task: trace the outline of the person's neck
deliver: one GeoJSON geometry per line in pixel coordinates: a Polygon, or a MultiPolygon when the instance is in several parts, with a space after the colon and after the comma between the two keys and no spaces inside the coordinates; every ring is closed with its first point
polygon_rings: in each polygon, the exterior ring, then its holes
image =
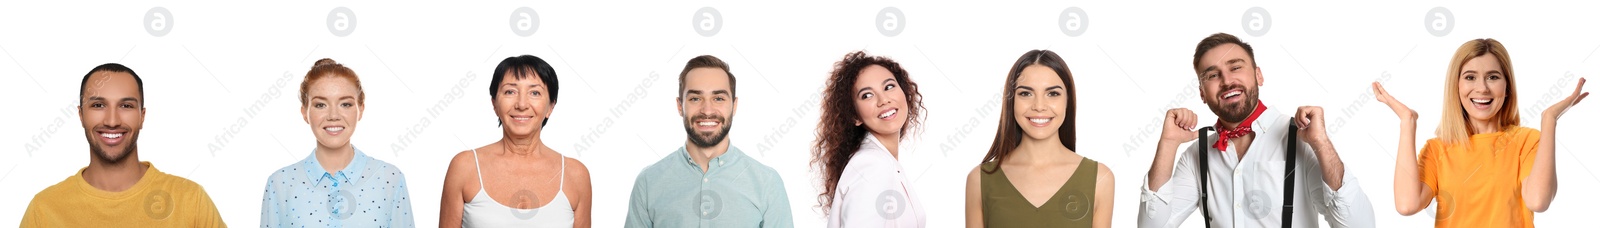
{"type": "Polygon", "coordinates": [[[685,144],[685,151],[690,155],[691,159],[701,168],[703,173],[709,171],[709,160],[720,156],[726,153],[729,147],[729,139],[725,138],[722,141],[709,147],[700,147],[691,142],[685,144]]]}
{"type": "Polygon", "coordinates": [[[1029,166],[1040,165],[1074,159],[1080,156],[1070,149],[1065,146],[1057,135],[1052,135],[1042,139],[1037,139],[1029,137],[1024,137],[1006,161],[1009,163],[1018,164],[1029,166]]]}
{"type": "Polygon", "coordinates": [[[315,157],[324,170],[330,173],[336,173],[347,167],[352,160],[354,153],[353,145],[347,144],[337,147],[328,147],[320,144],[319,143],[315,152],[315,157]]]}
{"type": "Polygon", "coordinates": [[[536,133],[532,135],[524,137],[520,137],[509,135],[504,136],[500,143],[503,145],[506,155],[512,155],[520,157],[535,158],[540,158],[547,155],[543,152],[547,151],[545,146],[539,138],[539,134],[536,133]]]}
{"type": "MultiPolygon", "coordinates": [[[[1238,137],[1229,138],[1228,140],[1230,145],[1235,148],[1236,158],[1241,160],[1248,151],[1249,147],[1257,133],[1251,132],[1238,137]]],[[[1244,122],[1233,122],[1219,121],[1221,127],[1228,129],[1235,129],[1244,122]]]]}
{"type": "Polygon", "coordinates": [[[1499,124],[1498,117],[1491,119],[1487,120],[1483,120],[1473,119],[1468,122],[1470,122],[1471,132],[1468,134],[1474,135],[1479,134],[1499,132],[1501,130],[1499,124]]]}
{"type": "Polygon", "coordinates": [[[880,143],[890,152],[892,156],[898,160],[898,148],[900,141],[900,133],[897,132],[889,134],[880,134],[869,132],[869,137],[875,137],[879,143],[880,143]]]}
{"type": "Polygon", "coordinates": [[[91,186],[97,189],[110,192],[121,192],[127,190],[139,182],[147,170],[147,167],[140,162],[137,155],[137,151],[131,151],[127,156],[118,162],[106,161],[96,158],[91,158],[91,164],[84,169],[82,175],[86,182],[91,186]]]}

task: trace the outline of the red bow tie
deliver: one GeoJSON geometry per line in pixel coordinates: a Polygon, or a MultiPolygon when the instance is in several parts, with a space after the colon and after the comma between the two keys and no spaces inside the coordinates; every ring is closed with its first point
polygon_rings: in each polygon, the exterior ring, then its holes
{"type": "Polygon", "coordinates": [[[1219,119],[1216,125],[1219,136],[1213,147],[1219,151],[1226,151],[1228,143],[1228,139],[1240,137],[1253,132],[1251,127],[1253,122],[1266,110],[1266,106],[1258,100],[1258,104],[1252,114],[1244,120],[1236,127],[1232,129],[1226,129],[1222,127],[1222,120],[1219,119]]]}

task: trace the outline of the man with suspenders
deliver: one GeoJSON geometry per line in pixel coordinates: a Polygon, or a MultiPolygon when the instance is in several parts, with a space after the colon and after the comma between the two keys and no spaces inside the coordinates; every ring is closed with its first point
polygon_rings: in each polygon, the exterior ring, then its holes
{"type": "Polygon", "coordinates": [[[1199,119],[1194,112],[1182,108],[1172,109],[1165,114],[1162,134],[1142,195],[1138,227],[1176,227],[1198,208],[1202,210],[1206,227],[1320,227],[1319,214],[1329,227],[1374,227],[1374,216],[1370,203],[1353,175],[1345,175],[1343,164],[1325,132],[1321,107],[1301,106],[1290,117],[1269,109],[1257,96],[1263,78],[1250,46],[1232,35],[1218,33],[1201,40],[1194,55],[1194,68],[1198,76],[1201,98],[1218,118],[1217,124],[1195,131],[1199,119]],[[1183,150],[1177,147],[1198,138],[1198,142],[1183,150]],[[1215,136],[1206,132],[1215,130],[1215,136]]]}

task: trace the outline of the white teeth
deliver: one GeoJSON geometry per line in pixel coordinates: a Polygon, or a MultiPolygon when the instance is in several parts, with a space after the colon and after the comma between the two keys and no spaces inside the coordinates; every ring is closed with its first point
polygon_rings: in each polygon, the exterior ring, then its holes
{"type": "Polygon", "coordinates": [[[712,126],[716,125],[716,122],[698,122],[697,124],[701,126],[712,126]]]}
{"type": "Polygon", "coordinates": [[[1493,100],[1491,99],[1470,99],[1472,103],[1487,104],[1489,103],[1493,100]]]}
{"type": "Polygon", "coordinates": [[[1229,98],[1240,95],[1243,92],[1236,91],[1232,91],[1234,92],[1225,93],[1223,97],[1224,98],[1229,98]]]}
{"type": "Polygon", "coordinates": [[[330,131],[335,131],[335,132],[344,130],[346,128],[342,127],[326,127],[325,130],[330,131]]]}
{"type": "Polygon", "coordinates": [[[123,134],[121,133],[101,133],[101,136],[107,138],[116,139],[122,137],[123,134]]]}
{"type": "Polygon", "coordinates": [[[1050,120],[1050,118],[1029,118],[1030,121],[1036,124],[1044,124],[1049,122],[1050,120]]]}
{"type": "Polygon", "coordinates": [[[897,110],[890,110],[886,112],[883,112],[885,113],[879,115],[878,118],[888,118],[888,117],[893,115],[893,114],[897,113],[897,110]]]}
{"type": "Polygon", "coordinates": [[[525,121],[531,119],[531,117],[513,117],[514,120],[521,121],[525,121]]]}

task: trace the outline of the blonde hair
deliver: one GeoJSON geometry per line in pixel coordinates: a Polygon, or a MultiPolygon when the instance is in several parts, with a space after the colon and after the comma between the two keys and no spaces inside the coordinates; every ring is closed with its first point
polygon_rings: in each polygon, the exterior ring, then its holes
{"type": "Polygon", "coordinates": [[[311,85],[316,81],[323,79],[336,77],[350,80],[357,91],[357,105],[364,105],[365,94],[358,77],[352,70],[333,60],[328,58],[324,58],[315,62],[313,66],[307,73],[300,87],[300,101],[304,108],[308,103],[307,93],[311,85]]]}
{"type": "Polygon", "coordinates": [[[1442,116],[1436,133],[1443,143],[1470,146],[1469,139],[1471,133],[1467,115],[1459,97],[1459,85],[1461,69],[1467,61],[1480,56],[1492,55],[1499,60],[1506,83],[1504,104],[1495,115],[1502,130],[1508,130],[1513,126],[1517,126],[1520,121],[1517,105],[1516,85],[1511,60],[1505,47],[1499,42],[1493,39],[1484,38],[1469,41],[1461,45],[1455,53],[1448,68],[1446,78],[1442,116]]]}

